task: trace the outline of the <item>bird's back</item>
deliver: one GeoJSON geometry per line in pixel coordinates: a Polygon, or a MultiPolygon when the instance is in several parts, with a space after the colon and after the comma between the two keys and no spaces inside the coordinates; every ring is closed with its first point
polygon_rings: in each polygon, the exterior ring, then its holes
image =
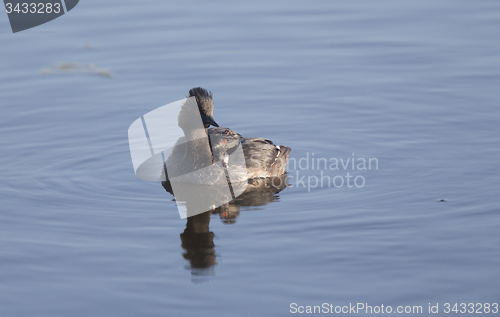
{"type": "Polygon", "coordinates": [[[217,160],[221,158],[220,152],[224,154],[229,153],[241,143],[246,163],[248,179],[280,176],[285,173],[289,154],[292,148],[281,145],[275,145],[271,140],[263,138],[257,138],[243,137],[234,131],[228,128],[220,127],[222,128],[214,128],[207,130],[212,141],[212,149],[217,160]]]}

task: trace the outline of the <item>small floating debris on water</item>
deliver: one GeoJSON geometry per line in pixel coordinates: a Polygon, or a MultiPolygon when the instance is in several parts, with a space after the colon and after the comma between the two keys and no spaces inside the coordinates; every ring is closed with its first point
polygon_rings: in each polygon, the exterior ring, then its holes
{"type": "Polygon", "coordinates": [[[82,46],[83,49],[87,49],[88,50],[96,48],[96,46],[92,44],[87,42],[88,43],[84,43],[82,46]]]}
{"type": "Polygon", "coordinates": [[[112,73],[110,72],[108,71],[110,70],[104,69],[97,69],[95,73],[100,76],[105,77],[112,77],[112,73]]]}
{"type": "Polygon", "coordinates": [[[446,202],[446,200],[444,199],[440,199],[439,202],[446,202]]]}
{"type": "Polygon", "coordinates": [[[69,71],[73,70],[78,69],[78,65],[74,63],[61,63],[56,66],[57,70],[62,71],[69,71]]]}
{"type": "Polygon", "coordinates": [[[41,70],[41,73],[43,74],[50,75],[48,74],[52,74],[55,72],[51,69],[49,68],[45,68],[41,70]]]}
{"type": "Polygon", "coordinates": [[[69,73],[88,74],[92,74],[97,75],[103,77],[109,77],[107,78],[113,77],[113,74],[107,69],[102,68],[98,68],[95,64],[91,63],[87,64],[82,67],[76,63],[71,63],[63,62],[65,63],[60,63],[50,68],[43,68],[40,72],[45,75],[53,74],[58,73],[69,73]]]}

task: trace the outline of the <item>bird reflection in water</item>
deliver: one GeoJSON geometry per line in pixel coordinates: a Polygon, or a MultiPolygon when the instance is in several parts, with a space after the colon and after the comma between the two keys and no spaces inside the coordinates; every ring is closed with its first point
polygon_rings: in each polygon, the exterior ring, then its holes
{"type": "MultiPolygon", "coordinates": [[[[279,199],[278,193],[288,186],[286,174],[270,178],[261,178],[248,180],[248,186],[242,194],[232,201],[212,210],[193,216],[187,218],[186,228],[180,235],[182,248],[186,251],[181,255],[190,262],[188,267],[191,271],[192,277],[192,281],[196,283],[208,281],[208,277],[215,274],[214,267],[217,265],[214,238],[215,234],[211,232],[209,227],[212,216],[218,215],[221,220],[224,224],[235,224],[240,212],[240,207],[262,206],[272,202],[277,202],[279,199]]],[[[169,182],[161,182],[166,191],[173,195],[173,192],[169,182]]]]}

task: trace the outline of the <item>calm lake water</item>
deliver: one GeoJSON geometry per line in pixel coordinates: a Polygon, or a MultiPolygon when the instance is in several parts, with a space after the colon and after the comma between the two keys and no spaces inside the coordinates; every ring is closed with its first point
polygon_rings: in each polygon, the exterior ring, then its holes
{"type": "Polygon", "coordinates": [[[500,179],[497,166],[500,158],[500,1],[376,1],[336,2],[264,1],[243,3],[191,1],[187,3],[85,0],[65,16],[38,27],[12,35],[6,14],[0,14],[0,316],[291,316],[290,304],[342,306],[359,303],[375,306],[422,306],[426,316],[430,303],[444,313],[445,303],[499,303],[500,268],[500,179]],[[180,218],[173,198],[158,182],[143,182],[134,175],[127,139],[127,127],[142,114],[187,96],[189,88],[202,86],[214,92],[215,121],[246,136],[265,137],[292,148],[288,189],[253,194],[201,220],[204,232],[196,232],[180,218]]]}

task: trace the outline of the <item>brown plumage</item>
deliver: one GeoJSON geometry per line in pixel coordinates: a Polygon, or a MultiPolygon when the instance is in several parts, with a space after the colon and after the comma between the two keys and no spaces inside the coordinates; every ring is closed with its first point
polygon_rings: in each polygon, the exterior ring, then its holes
{"type": "Polygon", "coordinates": [[[248,179],[280,176],[285,173],[289,154],[292,148],[281,145],[275,145],[271,140],[263,138],[255,138],[243,137],[231,129],[222,127],[208,129],[209,136],[211,141],[212,149],[215,161],[221,161],[227,164],[231,154],[237,147],[241,143],[245,159],[247,176],[248,179]]]}
{"type": "MultiPolygon", "coordinates": [[[[217,126],[213,118],[213,104],[212,93],[200,87],[189,90],[189,96],[196,98],[196,105],[185,104],[178,117],[179,126],[183,129],[185,136],[178,141],[166,163],[168,176],[181,176],[195,170],[199,170],[212,164],[217,163],[225,168],[230,161],[232,153],[241,145],[246,165],[241,168],[232,168],[231,182],[239,182],[251,179],[281,176],[285,173],[289,155],[291,148],[283,145],[275,145],[270,139],[243,137],[231,129],[217,126]],[[197,116],[199,111],[205,129],[195,128],[193,116],[197,116]],[[208,132],[210,148],[202,136],[208,132]],[[211,125],[217,127],[206,130],[211,125]]],[[[204,174],[198,176],[200,182],[208,184],[221,182],[221,175],[204,174]]]]}

